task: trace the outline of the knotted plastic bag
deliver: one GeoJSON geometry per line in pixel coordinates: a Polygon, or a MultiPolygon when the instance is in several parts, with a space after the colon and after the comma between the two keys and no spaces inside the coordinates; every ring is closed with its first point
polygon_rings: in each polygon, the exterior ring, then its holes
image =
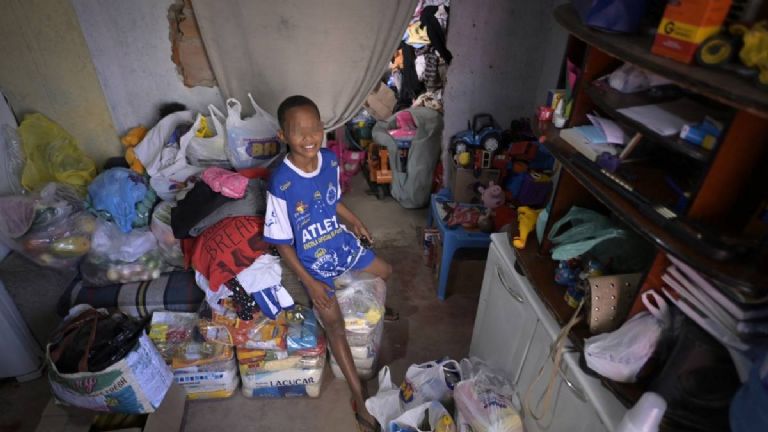
{"type": "Polygon", "coordinates": [[[113,168],[100,174],[91,184],[88,188],[89,201],[92,209],[103,219],[114,221],[123,233],[129,233],[133,227],[143,227],[149,224],[149,214],[154,206],[155,194],[148,185],[146,178],[126,168],[113,168]]]}
{"type": "Polygon", "coordinates": [[[96,167],[93,161],[80,149],[76,140],[60,126],[40,113],[26,115],[18,129],[26,159],[21,181],[23,186],[30,191],[37,191],[50,182],[56,182],[68,184],[81,189],[88,185],[96,175],[96,167]]]}

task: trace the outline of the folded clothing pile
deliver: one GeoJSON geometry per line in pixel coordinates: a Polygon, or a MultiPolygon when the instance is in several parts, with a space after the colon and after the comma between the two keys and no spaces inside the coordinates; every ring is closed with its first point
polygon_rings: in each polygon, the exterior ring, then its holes
{"type": "Polygon", "coordinates": [[[250,398],[263,397],[277,398],[300,397],[319,397],[326,355],[326,343],[324,335],[313,312],[305,307],[298,306],[292,310],[281,312],[276,320],[263,319],[261,325],[251,330],[251,336],[244,344],[237,347],[237,356],[243,384],[242,391],[245,396],[250,398]]]}
{"type": "Polygon", "coordinates": [[[208,325],[208,320],[201,321],[197,313],[159,312],[153,314],[150,331],[150,337],[167,363],[171,366],[175,382],[179,384],[186,390],[188,399],[226,398],[232,396],[239,385],[234,350],[231,345],[215,340],[208,340],[202,337],[208,325]]]}
{"type": "MultiPolygon", "coordinates": [[[[383,331],[386,291],[386,284],[382,279],[360,272],[348,272],[335,280],[337,298],[345,321],[346,335],[358,374],[361,378],[368,379],[376,374],[376,364],[383,331]]],[[[337,378],[343,378],[341,371],[332,354],[331,357],[331,367],[334,374],[337,378]]]]}

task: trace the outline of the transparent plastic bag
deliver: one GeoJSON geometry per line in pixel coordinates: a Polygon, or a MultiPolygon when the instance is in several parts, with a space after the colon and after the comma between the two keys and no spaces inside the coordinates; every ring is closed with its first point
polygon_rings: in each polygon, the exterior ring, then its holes
{"type": "Polygon", "coordinates": [[[162,201],[156,206],[152,213],[150,228],[157,240],[160,253],[167,264],[176,267],[184,267],[184,256],[181,247],[180,241],[174,237],[171,225],[171,210],[175,205],[166,201],[162,201]]]}
{"type": "Polygon", "coordinates": [[[22,185],[21,180],[25,159],[21,144],[21,140],[15,128],[7,124],[0,127],[0,160],[2,164],[0,168],[0,173],[3,177],[0,181],[0,195],[22,195],[25,191],[22,185]]]}
{"type": "Polygon", "coordinates": [[[56,183],[49,183],[37,195],[0,197],[0,240],[11,248],[41,265],[56,268],[74,268],[91,247],[91,236],[95,228],[95,218],[84,210],[84,201],[74,188],[68,185],[56,183]]]}
{"type": "Polygon", "coordinates": [[[507,379],[493,372],[484,362],[474,358],[470,360],[465,359],[461,361],[462,374],[465,379],[457,384],[454,391],[454,397],[457,409],[462,418],[462,422],[470,426],[474,432],[520,432],[524,430],[520,413],[520,404],[513,384],[507,379]]]}
{"type": "Polygon", "coordinates": [[[361,272],[348,272],[333,281],[336,287],[336,296],[345,320],[345,327],[348,332],[363,332],[374,329],[383,318],[385,310],[386,286],[384,281],[369,274],[361,272]]]}
{"type": "Polygon", "coordinates": [[[89,201],[92,209],[99,216],[104,219],[115,222],[122,232],[127,233],[136,227],[146,227],[149,223],[149,215],[153,207],[156,198],[145,177],[127,168],[113,168],[101,173],[88,187],[89,201]]]}
{"type": "Polygon", "coordinates": [[[76,140],[60,126],[40,113],[27,114],[18,129],[26,159],[21,180],[22,186],[31,191],[38,191],[48,183],[53,182],[65,183],[83,190],[96,176],[96,167],[94,163],[79,147],[76,140]]]}
{"type": "Polygon", "coordinates": [[[81,264],[80,268],[83,279],[89,286],[102,286],[119,283],[150,280],[158,278],[162,272],[169,270],[159,252],[157,241],[151,231],[147,228],[138,228],[128,233],[124,233],[113,223],[97,218],[96,225],[91,244],[91,250],[81,264]]]}

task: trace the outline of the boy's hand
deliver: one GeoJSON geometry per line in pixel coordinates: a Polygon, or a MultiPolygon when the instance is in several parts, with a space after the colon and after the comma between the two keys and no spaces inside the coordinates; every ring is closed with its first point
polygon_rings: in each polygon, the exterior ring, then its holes
{"type": "Polygon", "coordinates": [[[330,296],[329,294],[332,290],[325,284],[316,280],[314,280],[308,284],[307,288],[314,305],[319,309],[324,310],[330,309],[334,300],[330,296]]]}
{"type": "Polygon", "coordinates": [[[370,243],[373,243],[373,238],[368,231],[366,227],[362,224],[357,224],[352,226],[353,233],[359,238],[367,238],[370,243]]]}

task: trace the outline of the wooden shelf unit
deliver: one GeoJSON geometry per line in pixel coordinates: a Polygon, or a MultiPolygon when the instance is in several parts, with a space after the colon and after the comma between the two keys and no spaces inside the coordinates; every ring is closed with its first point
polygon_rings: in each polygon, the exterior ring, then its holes
{"type": "MultiPolygon", "coordinates": [[[[584,27],[570,4],[559,6],[555,11],[556,20],[571,34],[566,55],[581,67],[581,75],[574,90],[574,100],[569,126],[587,124],[586,114],[598,108],[622,124],[649,136],[652,141],[705,165],[705,173],[684,216],[688,220],[705,223],[724,232],[738,232],[744,228],[764,194],[763,190],[768,183],[768,139],[768,92],[756,88],[749,82],[725,72],[681,64],[650,54],[651,39],[647,37],[603,33],[584,27]],[[662,137],[616,112],[621,107],[649,103],[645,95],[617,95],[591,84],[624,62],[629,62],[670,79],[685,89],[729,107],[728,122],[723,136],[712,152],[677,139],[662,137]]],[[[702,273],[730,287],[736,286],[758,291],[768,289],[768,273],[764,272],[765,257],[752,256],[731,261],[718,261],[673,235],[592,174],[572,163],[571,156],[577,151],[559,136],[559,130],[550,126],[540,134],[545,137],[544,144],[561,166],[553,194],[545,233],[573,206],[610,210],[623,222],[656,246],[657,253],[645,277],[641,291],[661,288],[661,276],[668,264],[667,252],[678,257],[702,273]]],[[[551,244],[546,240],[540,245],[532,235],[525,250],[515,250],[518,263],[533,287],[561,326],[568,322],[574,311],[564,301],[565,289],[554,282],[555,262],[550,259],[551,244]]],[[[643,384],[622,384],[603,378],[603,384],[628,406],[633,405],[644,391],[643,384]]],[[[590,336],[587,326],[581,322],[569,335],[574,346],[581,349],[585,338],[590,336]]],[[[734,294],[743,299],[744,291],[734,294]]],[[[638,311],[637,301],[632,312],[638,311]]]]}

